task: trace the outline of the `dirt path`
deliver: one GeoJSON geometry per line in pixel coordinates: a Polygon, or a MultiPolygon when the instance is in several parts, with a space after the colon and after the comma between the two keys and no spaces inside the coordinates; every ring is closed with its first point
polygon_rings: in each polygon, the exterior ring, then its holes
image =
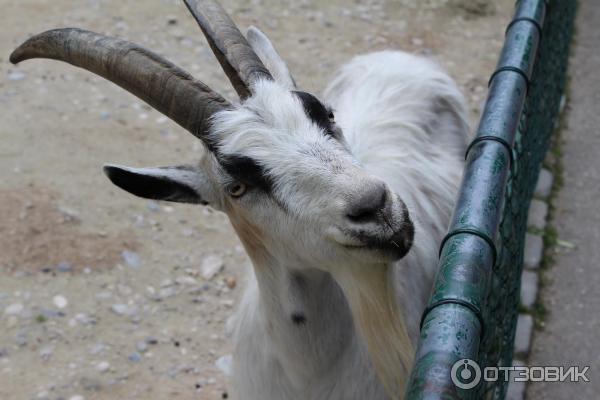
{"type": "MultiPolygon", "coordinates": [[[[224,215],[196,207],[155,203],[136,199],[113,187],[99,170],[104,161],[138,166],[174,164],[193,159],[200,145],[191,136],[129,94],[95,76],[58,62],[32,61],[16,68],[7,62],[10,51],[31,34],[55,27],[75,26],[126,38],[144,45],[174,61],[223,94],[234,95],[197,28],[179,0],[87,0],[3,0],[0,21],[0,399],[8,399],[116,399],[215,399],[227,392],[226,378],[214,362],[232,350],[223,328],[239,297],[245,274],[251,272],[247,258],[224,215]],[[204,279],[200,268],[207,259],[225,265],[213,279],[204,279]]],[[[465,0],[327,1],[225,1],[224,5],[242,27],[254,23],[271,36],[304,89],[319,93],[331,73],[352,55],[380,49],[397,48],[434,56],[452,73],[467,96],[475,120],[512,11],[514,0],[493,2],[465,0]]]]}

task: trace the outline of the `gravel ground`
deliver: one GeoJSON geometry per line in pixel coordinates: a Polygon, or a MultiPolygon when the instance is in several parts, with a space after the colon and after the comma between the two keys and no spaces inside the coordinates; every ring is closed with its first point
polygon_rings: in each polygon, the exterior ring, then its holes
{"type": "Polygon", "coordinates": [[[564,170],[564,185],[554,202],[553,224],[557,227],[560,239],[572,243],[574,248],[558,247],[555,264],[544,275],[548,283],[542,291],[543,302],[550,311],[545,321],[543,330],[535,334],[529,365],[568,366],[590,367],[587,376],[590,382],[567,383],[538,382],[529,384],[527,398],[535,400],[549,400],[575,398],[585,400],[597,399],[600,391],[600,361],[598,349],[597,334],[600,327],[600,297],[596,295],[600,281],[597,264],[600,257],[600,215],[597,211],[600,188],[600,144],[598,104],[600,97],[600,81],[597,74],[600,65],[599,40],[600,6],[599,2],[581,1],[578,13],[575,38],[570,66],[570,96],[562,147],[564,170]]]}
{"type": "MultiPolygon", "coordinates": [[[[53,27],[80,27],[133,40],[172,60],[230,98],[234,95],[197,27],[179,0],[132,0],[3,0],[0,24],[0,232],[0,399],[211,399],[227,397],[227,358],[232,346],[223,328],[234,309],[250,265],[225,216],[204,208],[149,202],[132,197],[112,186],[99,170],[104,161],[138,166],[174,164],[194,159],[200,144],[180,128],[127,93],[100,78],[61,63],[36,60],[15,68],[7,62],[10,51],[30,35],[53,27]]],[[[432,0],[306,1],[224,1],[224,6],[241,26],[257,25],[270,35],[288,62],[301,88],[319,93],[335,69],[353,55],[394,47],[434,57],[454,75],[469,102],[474,122],[486,93],[486,81],[493,70],[514,1],[432,0]]]]}

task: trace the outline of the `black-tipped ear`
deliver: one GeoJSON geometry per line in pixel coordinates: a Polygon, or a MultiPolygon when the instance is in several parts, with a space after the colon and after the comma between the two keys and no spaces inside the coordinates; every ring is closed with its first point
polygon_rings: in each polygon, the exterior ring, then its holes
{"type": "Polygon", "coordinates": [[[194,183],[196,171],[191,167],[170,167],[148,168],[134,168],[112,165],[104,165],[103,170],[112,183],[124,190],[132,194],[143,198],[176,202],[200,204],[206,205],[207,203],[194,188],[194,183]]]}

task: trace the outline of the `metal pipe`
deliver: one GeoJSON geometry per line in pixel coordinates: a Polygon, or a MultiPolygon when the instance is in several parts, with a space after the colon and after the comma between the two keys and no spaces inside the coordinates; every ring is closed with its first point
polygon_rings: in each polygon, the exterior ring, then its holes
{"type": "Polygon", "coordinates": [[[485,332],[484,305],[491,284],[491,273],[497,257],[496,241],[503,210],[507,181],[513,165],[513,147],[536,57],[546,11],[545,0],[522,0],[517,3],[514,17],[507,29],[506,39],[497,67],[490,80],[489,92],[475,139],[468,147],[464,175],[449,231],[440,247],[440,261],[431,298],[422,318],[420,339],[413,369],[406,392],[406,399],[472,399],[479,393],[476,389],[461,389],[452,382],[450,374],[453,364],[462,359],[478,360],[479,346],[485,332]]]}

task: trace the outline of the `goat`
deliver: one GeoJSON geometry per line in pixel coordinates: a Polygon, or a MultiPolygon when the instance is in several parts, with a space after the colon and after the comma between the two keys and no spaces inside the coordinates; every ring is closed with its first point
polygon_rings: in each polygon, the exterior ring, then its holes
{"type": "Polygon", "coordinates": [[[448,224],[459,181],[468,131],[464,101],[452,79],[432,61],[397,51],[385,51],[356,57],[342,68],[330,84],[322,100],[297,88],[288,68],[268,38],[258,28],[250,27],[245,38],[219,4],[209,0],[184,0],[242,101],[232,103],[165,59],[132,43],[73,28],[51,30],[30,38],[13,52],[10,59],[14,64],[32,58],[58,59],[99,74],[133,93],[192,133],[205,145],[198,163],[172,167],[136,168],[107,164],[103,171],[116,186],[143,198],[207,205],[226,213],[251,259],[254,271],[236,315],[234,327],[235,348],[232,385],[240,399],[401,399],[408,378],[419,329],[419,318],[427,301],[436,266],[436,249],[448,224]]]}

